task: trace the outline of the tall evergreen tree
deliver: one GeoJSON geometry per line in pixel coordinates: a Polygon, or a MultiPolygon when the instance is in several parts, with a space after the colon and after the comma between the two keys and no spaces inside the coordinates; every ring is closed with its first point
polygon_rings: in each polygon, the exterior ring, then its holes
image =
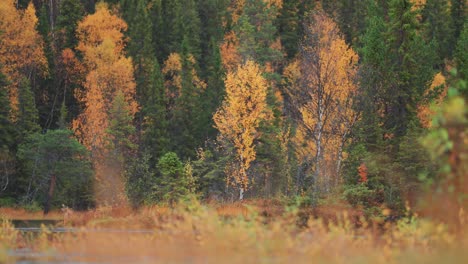
{"type": "Polygon", "coordinates": [[[156,60],[149,80],[147,81],[151,82],[150,90],[145,95],[145,99],[142,103],[142,108],[141,113],[143,117],[142,130],[143,135],[140,142],[144,151],[145,152],[150,154],[149,161],[152,168],[154,168],[158,159],[165,153],[168,151],[168,146],[169,142],[168,137],[168,126],[166,114],[166,97],[162,74],[159,65],[156,60]]]}
{"type": "Polygon", "coordinates": [[[162,4],[162,0],[154,0],[150,3],[152,4],[148,12],[152,23],[152,36],[154,51],[159,62],[162,63],[167,57],[166,51],[164,47],[162,47],[168,43],[165,43],[164,26],[162,4]]]}
{"type": "MultiPolygon", "coordinates": [[[[425,160],[418,158],[420,147],[415,139],[420,126],[416,113],[418,105],[425,99],[426,92],[429,88],[434,74],[435,55],[431,45],[426,42],[419,33],[419,25],[410,1],[402,0],[393,0],[389,2],[388,17],[384,8],[378,5],[370,6],[369,11],[371,15],[368,19],[366,32],[363,38],[361,76],[359,96],[357,105],[362,117],[354,133],[355,139],[349,151],[352,158],[346,162],[347,182],[353,186],[347,193],[356,193],[357,188],[363,188],[359,183],[358,167],[366,167],[366,177],[369,181],[365,185],[366,190],[360,193],[373,196],[372,200],[376,203],[386,202],[390,206],[397,208],[402,206],[403,187],[415,181],[413,173],[403,168],[413,161],[412,168],[422,168],[425,160]],[[412,146],[408,149],[408,142],[414,142],[412,146]]],[[[351,195],[348,199],[356,199],[351,195]]]]}
{"type": "Polygon", "coordinates": [[[443,63],[443,59],[450,57],[454,46],[455,45],[453,37],[454,37],[453,32],[452,18],[450,15],[450,8],[448,0],[427,0],[425,5],[422,11],[422,22],[425,27],[425,31],[426,39],[430,41],[434,41],[436,46],[437,52],[439,59],[439,63],[443,63]]]}
{"type": "Polygon", "coordinates": [[[389,18],[385,35],[386,40],[386,46],[390,59],[387,71],[392,72],[394,74],[389,87],[385,90],[387,100],[386,113],[387,117],[384,122],[384,126],[387,131],[394,134],[397,138],[405,135],[407,131],[409,123],[415,120],[417,107],[431,83],[435,72],[433,68],[435,60],[435,55],[432,46],[427,44],[418,32],[419,25],[416,19],[416,15],[412,8],[411,1],[405,0],[394,0],[390,1],[389,18]]]}
{"type": "Polygon", "coordinates": [[[278,63],[283,58],[280,50],[272,48],[272,45],[276,39],[277,35],[277,29],[274,23],[278,11],[274,5],[270,5],[263,1],[247,0],[244,5],[242,14],[234,28],[234,30],[239,40],[239,44],[238,51],[244,61],[250,60],[254,60],[264,66],[268,62],[272,64],[278,63]]]}
{"type": "Polygon", "coordinates": [[[454,39],[458,39],[463,29],[463,26],[467,17],[467,4],[466,0],[451,0],[451,13],[453,24],[454,35],[454,39]]]}
{"type": "Polygon", "coordinates": [[[179,52],[181,45],[183,37],[182,30],[182,19],[181,15],[183,7],[181,1],[182,0],[176,0],[172,1],[166,0],[161,0],[161,10],[162,24],[160,30],[159,36],[161,37],[161,46],[157,47],[162,50],[162,59],[165,60],[171,52],[179,52]]]}
{"type": "Polygon", "coordinates": [[[17,142],[21,142],[27,135],[40,131],[40,127],[38,123],[39,117],[34,98],[34,94],[31,90],[29,82],[25,77],[20,82],[18,93],[19,104],[18,115],[18,119],[15,124],[19,137],[17,142]]]}
{"type": "Polygon", "coordinates": [[[10,103],[8,98],[7,81],[4,75],[0,72],[0,152],[9,148],[14,141],[13,135],[14,131],[12,124],[9,118],[10,112],[10,103]]]}
{"type": "Polygon", "coordinates": [[[281,37],[282,44],[289,58],[293,58],[297,52],[299,44],[302,23],[301,22],[304,11],[301,7],[301,0],[284,0],[280,15],[277,19],[278,31],[281,37]]]}
{"type": "Polygon", "coordinates": [[[201,42],[200,38],[201,32],[201,23],[200,18],[195,0],[186,0],[181,2],[183,3],[182,7],[181,18],[180,18],[182,26],[182,40],[181,47],[183,50],[180,51],[193,55],[197,62],[200,62],[201,54],[201,42]]]}
{"type": "MultiPolygon", "coordinates": [[[[467,50],[468,44],[468,19],[465,23],[463,30],[460,35],[457,45],[455,55],[454,57],[459,74],[459,77],[464,80],[468,80],[468,54],[467,50]]],[[[465,88],[465,93],[468,93],[468,92],[465,88]]]]}
{"type": "Polygon", "coordinates": [[[83,5],[80,1],[72,0],[61,0],[59,8],[59,13],[56,20],[55,34],[57,34],[58,41],[57,45],[59,50],[67,48],[74,48],[78,44],[78,40],[76,36],[76,30],[78,22],[84,17],[85,11],[83,5]]]}

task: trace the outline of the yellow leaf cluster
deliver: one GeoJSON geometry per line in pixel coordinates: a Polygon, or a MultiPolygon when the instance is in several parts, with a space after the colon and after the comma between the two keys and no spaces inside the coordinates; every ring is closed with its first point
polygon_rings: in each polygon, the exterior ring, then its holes
{"type": "Polygon", "coordinates": [[[10,83],[8,88],[12,110],[14,113],[18,107],[18,85],[22,77],[29,77],[34,74],[45,76],[48,70],[47,60],[43,51],[44,45],[42,38],[36,30],[38,20],[35,14],[34,6],[31,2],[24,11],[16,9],[14,0],[2,0],[0,4],[0,63],[2,66],[2,73],[6,75],[10,83]]]}
{"type": "Polygon", "coordinates": [[[417,115],[421,123],[424,128],[430,128],[432,119],[435,112],[431,107],[430,103],[434,103],[436,105],[441,105],[447,93],[448,86],[446,84],[446,80],[442,73],[439,72],[435,75],[430,88],[426,93],[426,95],[442,85],[443,89],[441,93],[433,102],[431,102],[419,105],[417,115]]]}
{"type": "Polygon", "coordinates": [[[85,63],[90,65],[87,67],[95,67],[96,60],[93,58],[97,55],[95,52],[97,46],[101,46],[106,39],[109,43],[113,43],[114,54],[122,54],[126,44],[126,40],[124,37],[124,33],[127,29],[127,25],[124,20],[113,14],[110,11],[105,3],[101,2],[96,5],[96,10],[95,14],[87,16],[84,20],[79,23],[77,30],[77,36],[80,41],[77,48],[80,51],[84,54],[85,63]]]}
{"type": "MultiPolygon", "coordinates": [[[[182,93],[182,87],[183,61],[181,55],[177,53],[171,53],[165,62],[163,67],[162,72],[165,77],[165,82],[166,94],[168,98],[174,99],[179,97],[182,93]]],[[[194,66],[196,63],[195,59],[193,55],[189,54],[187,57],[188,70],[190,71],[192,83],[196,89],[197,94],[203,91],[206,87],[206,83],[200,79],[196,70],[194,66]]],[[[191,95],[196,96],[196,93],[191,95]]]]}
{"type": "Polygon", "coordinates": [[[318,12],[313,15],[314,24],[306,28],[318,39],[313,44],[311,39],[306,39],[304,46],[302,56],[312,57],[315,59],[310,60],[300,57],[285,68],[284,73],[284,83],[287,87],[286,91],[293,100],[299,104],[299,110],[303,118],[295,137],[299,159],[305,159],[313,156],[317,149],[316,142],[321,140],[322,150],[325,160],[332,161],[337,159],[345,136],[356,119],[356,114],[352,108],[352,99],[357,87],[356,83],[358,56],[345,42],[339,33],[337,25],[322,12],[318,12]],[[305,96],[310,99],[305,102],[300,98],[305,96]],[[316,139],[310,141],[311,136],[316,139]],[[317,138],[319,134],[321,138],[317,138]]]}
{"type": "Polygon", "coordinates": [[[237,37],[233,31],[229,31],[224,37],[224,40],[220,47],[220,51],[223,65],[226,70],[231,71],[235,70],[238,65],[239,65],[241,61],[241,57],[238,51],[239,43],[239,41],[237,37]]]}
{"type": "Polygon", "coordinates": [[[240,166],[239,173],[232,174],[236,183],[247,189],[249,182],[247,172],[251,164],[256,158],[256,154],[254,141],[260,136],[258,129],[262,121],[267,119],[270,115],[266,100],[268,83],[262,75],[263,73],[259,66],[254,61],[248,61],[243,65],[238,66],[237,70],[233,72],[228,72],[225,82],[226,90],[226,96],[222,105],[215,114],[213,118],[216,127],[224,138],[230,141],[235,146],[240,166]]]}

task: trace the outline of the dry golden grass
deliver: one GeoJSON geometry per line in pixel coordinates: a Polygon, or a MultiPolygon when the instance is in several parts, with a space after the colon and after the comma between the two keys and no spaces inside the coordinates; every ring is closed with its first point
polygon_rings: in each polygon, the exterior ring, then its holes
{"type": "Polygon", "coordinates": [[[38,252],[53,252],[52,256],[67,256],[68,260],[88,262],[151,263],[307,263],[463,263],[468,260],[468,240],[465,226],[458,234],[451,233],[446,225],[419,218],[415,218],[375,228],[375,224],[366,222],[363,217],[353,215],[343,208],[328,208],[327,216],[334,214],[333,222],[310,216],[303,227],[298,225],[298,219],[302,217],[298,211],[285,210],[267,201],[251,201],[244,204],[219,205],[204,206],[197,203],[181,205],[176,208],[156,207],[147,207],[136,211],[126,208],[101,208],[87,212],[75,212],[69,222],[70,226],[80,227],[80,232],[60,234],[51,234],[45,227],[42,233],[33,238],[28,238],[13,230],[11,224],[4,220],[0,237],[0,244],[3,250],[0,254],[0,262],[14,261],[4,252],[6,248],[28,247],[38,252]],[[123,229],[132,231],[144,229],[152,233],[118,232],[123,229]],[[360,226],[355,225],[355,217],[360,217],[360,226]],[[276,213],[264,213],[267,209],[276,213]]]}

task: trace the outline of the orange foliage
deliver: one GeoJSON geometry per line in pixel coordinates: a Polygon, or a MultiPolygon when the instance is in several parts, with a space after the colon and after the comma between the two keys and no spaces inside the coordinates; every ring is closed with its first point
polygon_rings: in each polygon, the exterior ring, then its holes
{"type": "Polygon", "coordinates": [[[10,100],[13,113],[17,111],[18,105],[18,89],[19,81],[23,77],[29,78],[34,74],[38,74],[44,76],[47,74],[47,61],[43,50],[44,44],[42,38],[36,30],[38,20],[35,14],[34,4],[30,3],[25,11],[16,9],[14,0],[3,0],[0,4],[0,63],[2,66],[2,71],[8,78],[11,83],[8,88],[10,96],[10,100]]]}
{"type": "Polygon", "coordinates": [[[79,23],[77,30],[77,36],[80,41],[78,45],[77,49],[84,53],[84,59],[89,68],[93,68],[97,62],[94,57],[101,54],[97,53],[96,47],[101,46],[104,41],[107,40],[114,44],[113,48],[114,54],[122,54],[127,40],[124,37],[124,33],[127,29],[127,25],[124,20],[121,19],[117,16],[111,13],[106,4],[101,3],[96,5],[96,11],[93,15],[88,15],[84,20],[79,23]]]}
{"type": "MultiPolygon", "coordinates": [[[[447,93],[448,86],[446,84],[446,80],[442,73],[437,73],[434,77],[430,89],[426,91],[426,95],[432,92],[437,88],[443,86],[443,89],[441,93],[432,103],[437,105],[441,105],[447,93]]],[[[430,103],[426,103],[418,106],[418,110],[417,115],[421,123],[424,128],[431,128],[431,122],[435,113],[431,107],[430,103]]]]}
{"type": "Polygon", "coordinates": [[[239,65],[241,61],[241,57],[238,51],[239,41],[234,32],[230,31],[225,35],[224,40],[220,47],[220,51],[223,65],[226,70],[231,71],[235,70],[238,65],[239,65]]]}
{"type": "MultiPolygon", "coordinates": [[[[190,72],[191,79],[192,85],[196,88],[190,96],[196,96],[202,93],[206,87],[206,83],[200,79],[196,70],[194,66],[196,63],[195,59],[193,55],[189,54],[186,59],[186,64],[187,69],[184,69],[183,66],[184,61],[180,54],[176,53],[171,53],[165,62],[163,67],[162,72],[165,77],[165,81],[164,85],[166,90],[166,94],[167,98],[171,99],[175,99],[181,96],[183,91],[182,82],[183,71],[186,70],[190,72]]],[[[175,105],[171,105],[168,107],[172,107],[175,105]]]]}
{"type": "Polygon", "coordinates": [[[85,145],[91,150],[101,152],[104,150],[106,134],[109,118],[109,112],[113,98],[117,91],[121,91],[124,94],[130,114],[134,115],[139,108],[135,100],[135,83],[133,73],[133,68],[131,59],[126,57],[123,51],[125,44],[123,37],[123,32],[127,27],[124,21],[115,15],[111,14],[105,4],[99,4],[95,14],[86,16],[83,21],[78,24],[77,32],[79,41],[78,49],[83,52],[87,76],[84,84],[85,90],[76,94],[77,99],[84,104],[84,111],[73,123],[73,127],[76,133],[85,145]]]}
{"type": "Polygon", "coordinates": [[[364,183],[366,183],[368,180],[368,170],[366,165],[364,164],[366,163],[362,163],[358,168],[358,173],[360,177],[359,182],[364,183]]]}
{"type": "Polygon", "coordinates": [[[226,90],[226,97],[222,105],[214,115],[215,126],[220,132],[222,137],[233,143],[236,149],[239,166],[239,173],[235,173],[228,176],[233,178],[234,183],[245,189],[248,187],[249,183],[247,172],[251,163],[256,157],[255,146],[254,142],[259,136],[258,128],[261,122],[269,118],[270,113],[266,103],[267,89],[268,85],[258,65],[252,61],[248,61],[243,65],[239,66],[235,72],[228,72],[225,82],[226,90]]]}
{"type": "Polygon", "coordinates": [[[77,59],[75,53],[71,49],[67,48],[62,51],[59,62],[59,70],[63,71],[64,80],[67,85],[72,84],[82,84],[84,80],[85,73],[85,69],[83,64],[77,59]]]}
{"type": "MultiPolygon", "coordinates": [[[[336,24],[322,12],[318,12],[313,15],[314,24],[306,26],[306,40],[298,60],[291,63],[284,71],[286,91],[295,103],[302,117],[295,140],[297,145],[298,157],[302,160],[314,157],[319,162],[325,162],[321,166],[325,165],[338,171],[343,154],[343,147],[351,128],[357,119],[357,115],[352,108],[352,96],[357,88],[355,80],[357,72],[358,55],[347,45],[342,37],[336,24]]],[[[331,175],[322,171],[321,174],[331,175]]]]}

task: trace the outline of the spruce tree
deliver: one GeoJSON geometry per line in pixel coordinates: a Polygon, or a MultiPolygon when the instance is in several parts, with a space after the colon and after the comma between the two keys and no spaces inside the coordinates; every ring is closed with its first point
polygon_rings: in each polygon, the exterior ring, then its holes
{"type": "Polygon", "coordinates": [[[453,31],[453,27],[452,18],[450,14],[449,0],[427,0],[427,1],[422,12],[422,22],[425,28],[425,36],[428,41],[434,41],[436,46],[438,58],[439,58],[439,64],[441,64],[445,58],[450,58],[454,46],[453,31]]]}
{"type": "Polygon", "coordinates": [[[14,141],[14,129],[11,122],[9,118],[10,112],[10,104],[8,96],[7,85],[7,81],[4,75],[0,72],[0,152],[8,149],[14,141]]]}
{"type": "Polygon", "coordinates": [[[18,134],[18,138],[17,142],[21,142],[25,137],[32,133],[39,132],[41,128],[38,123],[39,117],[34,98],[34,94],[31,90],[29,82],[26,78],[20,80],[18,92],[19,106],[18,119],[15,124],[18,134]]]}
{"type": "Polygon", "coordinates": [[[152,0],[152,5],[148,11],[152,24],[152,36],[154,51],[159,63],[162,63],[167,57],[165,49],[163,46],[167,44],[165,42],[164,27],[162,4],[162,0],[152,0]]]}
{"type": "Polygon", "coordinates": [[[106,133],[109,135],[107,149],[110,150],[111,156],[115,161],[123,165],[128,161],[128,159],[136,147],[133,141],[134,140],[135,128],[133,124],[133,118],[128,109],[127,103],[125,101],[124,95],[121,91],[117,91],[116,95],[114,96],[109,115],[110,123],[106,133]]]}
{"type": "Polygon", "coordinates": [[[59,41],[58,46],[60,50],[67,48],[75,48],[78,42],[76,35],[76,30],[78,22],[84,17],[85,11],[83,5],[81,1],[71,0],[62,0],[60,2],[59,13],[56,20],[55,34],[58,34],[59,41]]]}
{"type": "Polygon", "coordinates": [[[280,51],[271,47],[273,43],[276,39],[277,29],[274,23],[277,13],[276,7],[273,5],[268,5],[265,1],[246,0],[244,5],[242,14],[234,27],[234,31],[239,39],[239,46],[238,50],[244,61],[251,59],[256,61],[264,66],[267,62],[274,64],[278,62],[282,59],[282,55],[280,51]]]}
{"type": "Polygon", "coordinates": [[[300,38],[301,33],[302,21],[304,14],[304,8],[301,8],[301,0],[284,0],[282,8],[276,22],[278,28],[278,32],[281,37],[281,41],[284,48],[287,54],[288,58],[293,58],[296,54],[298,49],[300,38]]]}
{"type": "Polygon", "coordinates": [[[414,171],[407,170],[410,164],[416,170],[423,168],[427,164],[425,159],[421,156],[420,146],[414,140],[420,131],[420,125],[416,115],[418,105],[424,100],[424,96],[429,88],[434,74],[435,55],[430,44],[426,42],[420,34],[415,12],[410,1],[402,0],[393,0],[389,2],[388,17],[386,9],[376,4],[368,6],[370,15],[367,21],[367,28],[362,40],[363,47],[360,51],[362,63],[361,67],[360,88],[357,99],[356,110],[361,112],[361,118],[354,131],[354,140],[348,151],[352,157],[345,164],[346,181],[349,185],[346,192],[348,198],[355,202],[360,199],[367,200],[371,199],[375,205],[383,202],[396,209],[401,209],[405,188],[415,182],[414,171]],[[366,167],[366,191],[361,190],[358,167],[366,167]],[[408,145],[412,139],[414,144],[408,145]],[[358,198],[358,193],[364,196],[358,198]]]}
{"type": "Polygon", "coordinates": [[[463,29],[464,24],[466,20],[467,9],[466,8],[467,3],[466,0],[451,0],[451,13],[453,24],[453,31],[454,29],[453,35],[455,40],[458,39],[463,29]]]}
{"type": "Polygon", "coordinates": [[[195,0],[187,0],[183,1],[183,5],[181,10],[181,14],[182,34],[182,40],[187,45],[181,48],[186,50],[181,51],[193,55],[197,62],[199,62],[201,58],[201,42],[200,38],[201,32],[201,23],[196,2],[195,0]]]}
{"type": "Polygon", "coordinates": [[[143,117],[142,131],[143,135],[140,142],[145,153],[148,153],[152,156],[148,158],[153,169],[154,168],[158,159],[162,156],[163,153],[167,152],[169,141],[167,132],[168,126],[166,115],[166,101],[165,90],[163,82],[163,79],[159,65],[156,60],[149,81],[151,83],[150,90],[144,95],[146,96],[142,108],[141,113],[143,117]]]}
{"type": "MultiPolygon", "coordinates": [[[[463,30],[460,35],[457,45],[455,54],[455,58],[456,65],[459,75],[460,78],[466,81],[468,78],[468,54],[467,50],[468,44],[468,21],[466,21],[463,30]]],[[[464,92],[468,94],[468,92],[465,88],[464,92]]]]}
{"type": "Polygon", "coordinates": [[[181,0],[162,0],[161,7],[162,26],[160,29],[161,33],[159,35],[161,39],[160,45],[162,46],[156,47],[162,50],[161,56],[164,61],[170,53],[175,52],[179,52],[181,48],[182,38],[183,40],[182,9],[184,8],[181,0]]]}
{"type": "Polygon", "coordinates": [[[387,24],[387,30],[385,34],[387,51],[390,59],[389,64],[386,70],[394,74],[394,76],[384,92],[386,101],[386,113],[387,117],[384,123],[384,128],[391,133],[397,138],[405,135],[408,129],[408,126],[411,121],[415,121],[417,106],[424,98],[424,94],[430,86],[433,76],[435,72],[433,68],[435,60],[435,54],[432,46],[425,41],[418,32],[419,25],[416,18],[416,14],[412,9],[411,1],[405,0],[391,0],[389,7],[389,20],[387,24]]]}

